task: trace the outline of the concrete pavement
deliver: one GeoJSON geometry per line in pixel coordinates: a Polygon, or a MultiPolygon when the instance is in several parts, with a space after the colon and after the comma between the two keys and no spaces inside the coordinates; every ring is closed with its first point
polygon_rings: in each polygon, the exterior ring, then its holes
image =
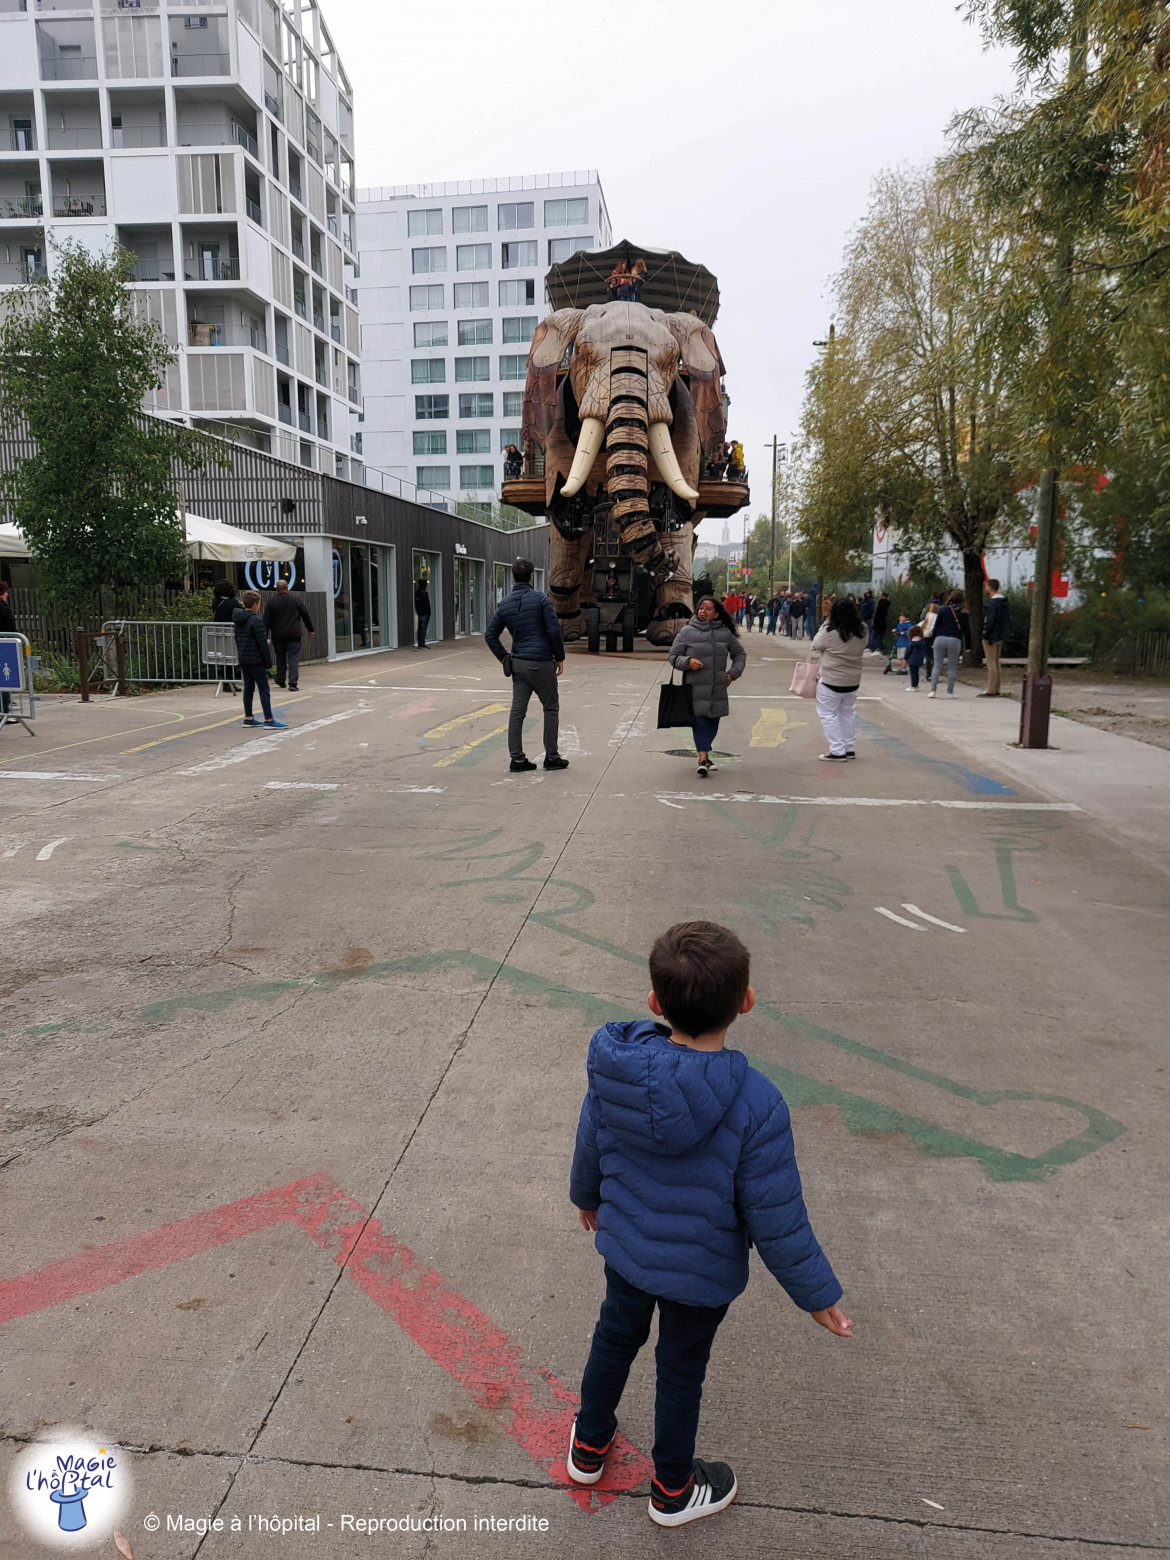
{"type": "MultiPolygon", "coordinates": [[[[866,669],[858,763],[828,767],[813,705],[787,696],[793,651],[752,634],[715,776],[696,779],[685,733],[656,731],[658,660],[571,655],[561,689],[567,773],[507,776],[505,683],[480,644],[307,668],[288,734],[246,733],[204,690],[45,710],[35,741],[5,731],[0,761],[0,858],[5,874],[3,1253],[0,1271],[0,1428],[13,1466],[49,1427],[76,1426],[121,1449],[134,1492],[121,1524],[137,1560],[225,1556],[794,1554],[818,1560],[941,1554],[1010,1560],[1162,1553],[1167,1540],[1164,1300],[1166,834],[1125,739],[1075,727],[1104,757],[1013,754],[985,701],[915,705],[894,678],[866,669]],[[621,1414],[629,1447],[590,1511],[566,1492],[558,1462],[601,1291],[600,1263],[567,1202],[567,1173],[592,1027],[645,1009],[645,950],[663,924],[697,914],[728,921],[751,946],[760,1007],[731,1033],[790,1099],[809,1207],[858,1327],[851,1344],[829,1337],[796,1311],[760,1264],[720,1332],[707,1385],[699,1451],[734,1463],[742,1494],[728,1514],[671,1534],[645,1518],[645,1460],[653,1435],[653,1357],[639,1360],[621,1414]],[[369,1517],[432,1528],[356,1530],[369,1517]],[[295,1523],[282,1535],[259,1531],[258,1517],[295,1523]],[[1130,787],[1111,811],[1111,769],[1130,787]]],[[[43,1553],[0,1504],[2,1560],[43,1553]]]]}

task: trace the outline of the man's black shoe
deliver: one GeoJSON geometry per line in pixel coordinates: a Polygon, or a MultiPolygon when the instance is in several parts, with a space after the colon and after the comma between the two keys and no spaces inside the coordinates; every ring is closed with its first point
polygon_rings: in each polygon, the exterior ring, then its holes
{"type": "Polygon", "coordinates": [[[520,759],[513,759],[510,764],[510,772],[514,773],[536,771],[537,765],[526,758],[520,759]]]}
{"type": "Polygon", "coordinates": [[[545,758],[543,765],[544,770],[561,770],[569,768],[569,761],[558,755],[552,758],[545,758]]]}

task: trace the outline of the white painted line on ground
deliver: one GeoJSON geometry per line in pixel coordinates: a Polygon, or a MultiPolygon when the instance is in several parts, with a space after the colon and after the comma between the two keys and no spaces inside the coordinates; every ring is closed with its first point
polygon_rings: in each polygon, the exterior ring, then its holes
{"type": "Polygon", "coordinates": [[[674,792],[653,792],[660,800],[673,799],[684,802],[705,801],[791,805],[882,807],[932,807],[980,810],[1016,810],[1078,812],[1082,810],[1076,804],[1065,802],[954,801],[938,799],[912,799],[822,796],[776,795],[752,793],[722,793],[705,791],[698,793],[674,792]]]}
{"type": "MultiPolygon", "coordinates": [[[[777,700],[788,700],[812,704],[813,700],[807,700],[803,696],[794,694],[750,694],[728,695],[729,699],[753,700],[757,701],[764,700],[772,701],[777,700]]],[[[880,696],[873,696],[859,695],[855,702],[885,702],[880,696]]]]}
{"type": "Polygon", "coordinates": [[[4,849],[1,859],[9,859],[15,856],[19,850],[23,848],[25,843],[23,841],[4,849]]]}
{"type": "MultiPolygon", "coordinates": [[[[455,694],[470,696],[477,696],[482,693],[504,694],[512,692],[511,688],[482,689],[460,689],[448,686],[444,687],[413,685],[380,685],[374,684],[375,691],[404,691],[455,694]]],[[[326,685],[329,689],[366,692],[370,691],[371,684],[334,684],[326,685]]]]}
{"type": "Polygon", "coordinates": [[[561,725],[559,733],[559,746],[562,756],[579,757],[589,756],[587,751],[581,747],[578,730],[575,726],[567,725],[561,725]]]}
{"type": "Polygon", "coordinates": [[[83,782],[99,782],[121,780],[120,774],[97,774],[45,771],[0,771],[0,779],[19,779],[39,781],[54,781],[69,780],[83,782]]]}
{"type": "Polygon", "coordinates": [[[341,712],[301,726],[291,727],[283,732],[276,732],[263,738],[250,740],[226,753],[187,769],[178,771],[181,775],[192,776],[215,771],[244,761],[258,754],[270,752],[286,740],[299,738],[309,733],[361,714],[373,712],[371,705],[341,712]]]}
{"type": "Polygon", "coordinates": [[[46,861],[50,859],[53,853],[58,846],[66,842],[68,837],[61,837],[48,843],[37,853],[36,861],[46,861]]]}
{"type": "Polygon", "coordinates": [[[877,913],[903,926],[916,931],[925,929],[917,924],[906,919],[883,907],[874,907],[877,913]]]}
{"type": "Polygon", "coordinates": [[[387,794],[443,794],[447,787],[410,785],[405,784],[386,788],[387,794]]]}
{"type": "Polygon", "coordinates": [[[612,747],[620,746],[628,736],[634,734],[638,716],[644,700],[640,699],[635,703],[630,705],[614,730],[608,745],[612,747]]]}
{"type": "Polygon", "coordinates": [[[319,791],[330,791],[338,789],[339,785],[334,783],[289,782],[271,781],[266,784],[265,789],[275,789],[279,790],[300,789],[319,791]]]}
{"type": "Polygon", "coordinates": [[[686,810],[683,806],[677,803],[667,800],[663,797],[656,798],[665,806],[679,810],[686,810]]]}
{"type": "Polygon", "coordinates": [[[908,903],[903,903],[902,908],[935,926],[965,935],[967,928],[962,928],[938,918],[922,910],[914,904],[908,903]]]}

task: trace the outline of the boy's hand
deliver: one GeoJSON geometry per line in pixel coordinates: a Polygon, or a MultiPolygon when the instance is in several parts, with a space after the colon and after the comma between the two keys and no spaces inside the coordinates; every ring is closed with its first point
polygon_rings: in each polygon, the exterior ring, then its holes
{"type": "Polygon", "coordinates": [[[839,1305],[835,1305],[828,1308],[810,1313],[814,1321],[836,1335],[847,1338],[852,1338],[853,1322],[845,1316],[839,1305]]]}
{"type": "Polygon", "coordinates": [[[597,1210],[578,1210],[579,1218],[581,1225],[587,1230],[593,1232],[597,1231],[597,1210]]]}

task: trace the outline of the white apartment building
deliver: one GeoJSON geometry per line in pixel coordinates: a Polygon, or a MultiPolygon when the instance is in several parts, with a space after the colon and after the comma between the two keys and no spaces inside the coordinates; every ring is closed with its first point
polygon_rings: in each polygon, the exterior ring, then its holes
{"type": "Polygon", "coordinates": [[[361,477],[351,466],[350,412],[361,400],[354,238],[353,106],[351,89],[314,0],[42,0],[0,0],[0,286],[19,284],[54,263],[54,242],[74,241],[97,253],[116,241],[137,255],[134,290],[140,315],[156,320],[179,356],[148,409],[200,425],[233,424],[247,443],[328,474],[361,477]]]}
{"type": "Polygon", "coordinates": [[[510,442],[519,446],[527,353],[538,320],[546,313],[545,279],[549,266],[584,248],[607,248],[613,240],[604,195],[596,171],[362,189],[358,193],[357,221],[364,399],[362,451],[366,464],[441,497],[490,504],[502,478],[502,451],[510,442]]]}

